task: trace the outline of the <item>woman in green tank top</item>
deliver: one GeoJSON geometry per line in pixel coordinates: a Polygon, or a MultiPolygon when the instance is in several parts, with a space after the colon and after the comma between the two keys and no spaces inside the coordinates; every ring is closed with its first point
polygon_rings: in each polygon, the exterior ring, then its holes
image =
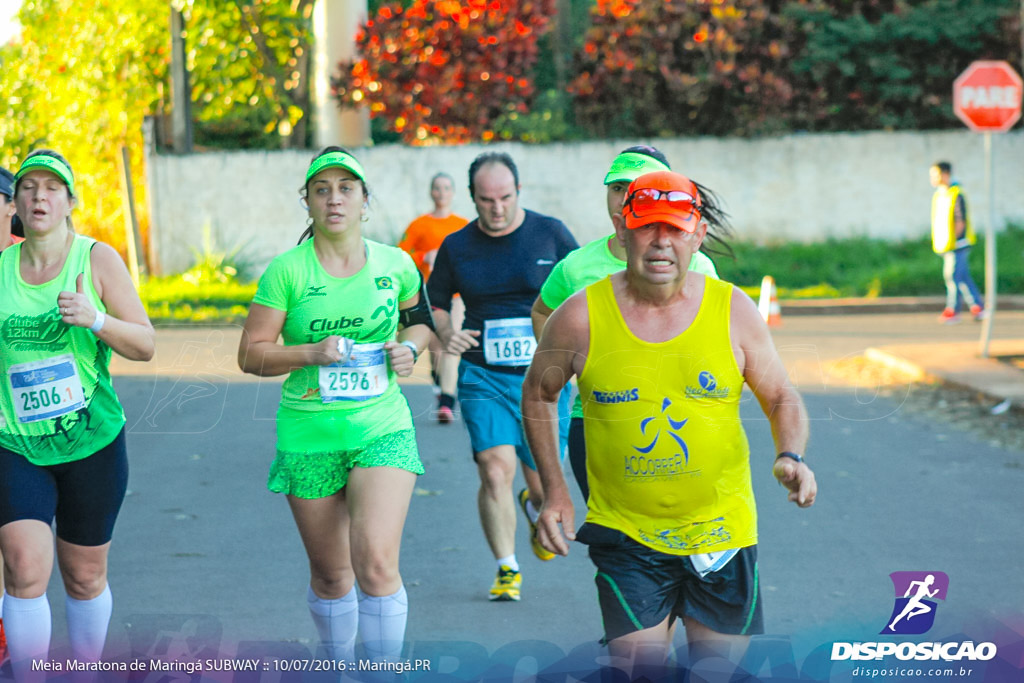
{"type": "Polygon", "coordinates": [[[267,488],[286,495],[308,555],[311,577],[306,601],[321,639],[331,659],[352,663],[357,631],[369,659],[395,659],[401,652],[408,608],[398,564],[401,537],[417,474],[422,474],[409,407],[395,380],[412,372],[417,352],[429,343],[429,327],[405,313],[420,303],[420,274],[411,258],[403,250],[363,238],[361,227],[369,205],[364,171],[358,161],[342,148],[328,147],[312,159],[302,192],[311,222],[299,245],[274,259],[262,277],[239,344],[239,364],[244,371],[263,376],[287,375],[277,416],[277,449],[267,488]]]}
{"type": "Polygon", "coordinates": [[[36,150],[25,159],[15,177],[14,199],[24,227],[25,241],[0,252],[0,428],[0,545],[8,572],[3,614],[15,679],[30,675],[31,662],[48,657],[51,623],[47,592],[55,544],[67,595],[66,612],[72,656],[79,661],[96,661],[101,654],[113,605],[105,571],[113,527],[128,484],[124,440],[124,413],[111,384],[108,366],[112,350],[131,360],[149,360],[154,352],[154,332],[123,261],[111,247],[75,233],[69,216],[77,201],[71,167],[61,155],[51,150],[36,150]],[[56,521],[56,545],[50,526],[56,521]]]}

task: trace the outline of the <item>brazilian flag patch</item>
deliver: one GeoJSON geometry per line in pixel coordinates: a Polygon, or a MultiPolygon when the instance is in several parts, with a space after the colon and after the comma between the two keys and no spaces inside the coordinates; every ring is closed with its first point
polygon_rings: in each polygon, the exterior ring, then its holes
{"type": "Polygon", "coordinates": [[[374,279],[375,283],[378,290],[393,289],[393,283],[391,277],[382,277],[374,279]]]}

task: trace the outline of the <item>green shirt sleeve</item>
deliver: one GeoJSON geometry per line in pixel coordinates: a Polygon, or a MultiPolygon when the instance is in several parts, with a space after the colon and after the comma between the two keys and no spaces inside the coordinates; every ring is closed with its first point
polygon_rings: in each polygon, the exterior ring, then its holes
{"type": "Polygon", "coordinates": [[[689,270],[703,274],[714,279],[720,279],[715,266],[711,259],[703,253],[698,251],[693,256],[690,263],[689,270]]]}
{"type": "Polygon", "coordinates": [[[540,298],[545,305],[554,310],[573,294],[574,290],[568,276],[565,259],[557,262],[540,290],[540,298]]]}
{"type": "Polygon", "coordinates": [[[419,292],[421,276],[419,271],[413,260],[407,252],[400,252],[398,267],[399,291],[399,302],[407,301],[412,298],[419,292]]]}
{"type": "Polygon", "coordinates": [[[274,258],[260,279],[253,303],[263,305],[281,311],[288,311],[290,302],[290,289],[287,285],[287,269],[280,258],[274,258]]]}

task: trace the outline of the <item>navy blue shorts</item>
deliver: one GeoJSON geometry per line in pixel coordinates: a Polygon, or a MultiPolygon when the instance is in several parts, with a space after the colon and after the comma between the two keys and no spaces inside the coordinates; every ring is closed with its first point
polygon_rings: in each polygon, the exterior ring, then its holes
{"type": "Polygon", "coordinates": [[[764,629],[758,575],[756,545],[743,548],[724,566],[701,577],[688,556],[669,555],[644,546],[617,530],[587,522],[578,530],[577,540],[589,546],[589,554],[597,569],[595,577],[607,641],[659,625],[667,616],[691,618],[717,633],[735,635],[763,634],[764,629]]]}
{"type": "Polygon", "coordinates": [[[111,541],[114,526],[127,489],[128,469],[124,428],[112,443],[88,457],[68,463],[46,466],[35,465],[19,454],[0,447],[0,526],[16,521],[31,519],[50,525],[56,520],[56,536],[67,542],[83,546],[99,546],[111,541]]]}
{"type": "MultiPolygon", "coordinates": [[[[518,458],[531,469],[537,469],[527,444],[522,426],[521,403],[523,376],[488,369],[464,360],[459,363],[458,398],[463,418],[468,430],[474,455],[499,445],[511,445],[515,447],[518,458]]],[[[559,401],[559,414],[560,458],[564,459],[569,427],[569,409],[571,389],[568,385],[562,392],[559,401]]]]}
{"type": "Polygon", "coordinates": [[[589,490],[586,466],[586,449],[583,418],[572,417],[568,437],[568,455],[574,476],[585,501],[589,499],[589,490]]]}

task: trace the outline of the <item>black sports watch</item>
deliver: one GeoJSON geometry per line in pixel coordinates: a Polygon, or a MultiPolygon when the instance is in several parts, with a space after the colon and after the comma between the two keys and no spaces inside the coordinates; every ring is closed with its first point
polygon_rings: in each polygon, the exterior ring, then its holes
{"type": "Polygon", "coordinates": [[[784,451],[777,454],[776,460],[783,458],[789,458],[793,460],[798,463],[804,462],[804,458],[800,455],[796,453],[788,451],[784,451]]]}

